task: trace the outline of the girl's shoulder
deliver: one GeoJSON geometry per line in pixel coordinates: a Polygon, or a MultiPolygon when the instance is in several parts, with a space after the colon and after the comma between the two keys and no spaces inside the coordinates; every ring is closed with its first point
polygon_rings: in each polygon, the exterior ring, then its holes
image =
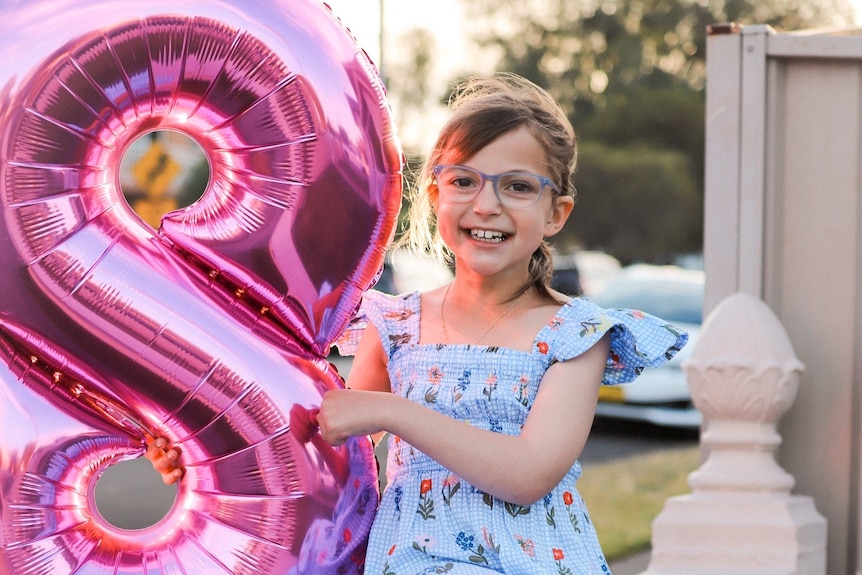
{"type": "Polygon", "coordinates": [[[420,293],[416,291],[398,295],[392,295],[375,290],[369,290],[364,294],[358,310],[334,344],[341,355],[353,355],[364,332],[370,322],[374,325],[384,342],[391,341],[397,337],[402,343],[414,339],[418,342],[419,328],[420,293]]]}
{"type": "Polygon", "coordinates": [[[561,306],[555,315],[541,331],[535,344],[538,352],[548,355],[551,363],[569,360],[583,353],[609,333],[611,349],[607,362],[603,384],[625,383],[633,380],[647,367],[657,367],[670,360],[687,342],[688,334],[660,318],[637,310],[623,309],[604,309],[583,296],[570,300],[561,306]]]}

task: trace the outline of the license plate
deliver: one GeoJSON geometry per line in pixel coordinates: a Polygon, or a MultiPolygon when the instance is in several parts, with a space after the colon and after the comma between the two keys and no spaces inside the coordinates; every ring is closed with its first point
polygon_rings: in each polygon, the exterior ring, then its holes
{"type": "Polygon", "coordinates": [[[625,396],[623,386],[609,386],[605,385],[605,386],[600,387],[598,398],[599,401],[612,402],[625,402],[625,396]]]}

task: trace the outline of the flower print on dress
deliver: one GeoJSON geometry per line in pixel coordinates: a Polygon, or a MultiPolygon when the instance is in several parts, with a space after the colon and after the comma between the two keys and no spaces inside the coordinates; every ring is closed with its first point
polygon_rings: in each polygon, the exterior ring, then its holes
{"type": "Polygon", "coordinates": [[[461,486],[461,482],[459,477],[451,473],[444,479],[443,483],[442,494],[444,502],[447,506],[451,506],[452,497],[458,492],[461,486]]]}
{"type": "Polygon", "coordinates": [[[562,562],[565,558],[563,550],[555,548],[552,549],[553,556],[557,566],[557,571],[559,575],[572,575],[571,569],[563,565],[562,562]]]}
{"type": "Polygon", "coordinates": [[[415,540],[412,545],[414,549],[423,553],[428,553],[429,549],[431,550],[435,549],[436,545],[436,541],[431,535],[425,534],[419,537],[415,540]]]}
{"type": "Polygon", "coordinates": [[[417,513],[425,520],[436,519],[436,515],[434,513],[434,501],[433,497],[430,493],[432,488],[432,479],[422,479],[420,486],[420,490],[419,503],[417,509],[417,513]]]}
{"type": "Polygon", "coordinates": [[[388,339],[390,343],[390,352],[393,353],[396,351],[399,346],[409,343],[411,340],[410,334],[404,333],[400,334],[393,334],[389,335],[388,339]]]}
{"type": "Polygon", "coordinates": [[[491,509],[493,509],[495,505],[495,499],[491,494],[487,493],[482,493],[483,499],[483,503],[491,509]]]}
{"type": "Polygon", "coordinates": [[[471,376],[471,369],[465,369],[459,377],[455,385],[452,390],[452,395],[453,403],[459,401],[463,396],[463,394],[467,389],[469,385],[471,376]]]}
{"type": "Polygon", "coordinates": [[[515,534],[514,537],[524,553],[532,559],[536,559],[535,545],[532,539],[524,537],[518,534],[515,534]]]}
{"type": "Polygon", "coordinates": [[[490,402],[493,392],[497,389],[498,378],[495,372],[488,375],[485,381],[485,384],[483,390],[483,395],[485,395],[490,402]]]}
{"type": "Polygon", "coordinates": [[[464,551],[469,551],[470,553],[468,559],[471,563],[482,564],[488,564],[489,562],[485,554],[487,550],[482,544],[479,544],[474,547],[475,537],[472,535],[467,535],[463,530],[457,534],[455,543],[464,551]]]}
{"type": "Polygon", "coordinates": [[[518,402],[525,407],[529,406],[529,397],[530,379],[525,375],[521,375],[518,384],[514,385],[512,388],[513,393],[517,396],[518,402]]]}
{"type": "Polygon", "coordinates": [[[403,491],[400,485],[393,487],[394,501],[394,509],[396,516],[400,517],[401,511],[401,502],[403,494],[403,491]]]}
{"type": "Polygon", "coordinates": [[[509,515],[510,515],[514,518],[523,515],[528,515],[531,510],[531,506],[518,505],[513,503],[505,502],[505,508],[509,515]]]}
{"type": "Polygon", "coordinates": [[[493,552],[498,555],[500,550],[500,544],[494,542],[494,538],[493,534],[489,531],[488,527],[482,527],[482,533],[488,550],[493,552]]]}
{"type": "Polygon", "coordinates": [[[383,318],[387,320],[400,321],[406,321],[412,317],[415,313],[412,309],[405,307],[390,310],[383,312],[383,318]]]}
{"type": "Polygon", "coordinates": [[[569,491],[565,491],[563,494],[563,499],[566,509],[568,515],[571,523],[575,532],[581,533],[577,511],[573,511],[571,506],[574,502],[573,494],[569,491]]]}
{"type": "MultiPolygon", "coordinates": [[[[450,562],[426,568],[422,572],[416,575],[441,575],[450,572],[454,568],[454,564],[450,562]]],[[[394,575],[392,574],[383,574],[386,575],[394,575]]]]}
{"type": "MultiPolygon", "coordinates": [[[[381,571],[381,575],[396,575],[395,572],[391,571],[390,566],[389,560],[387,560],[383,567],[381,571]]],[[[394,554],[396,547],[394,543],[390,548],[388,552],[388,556],[390,557],[394,554]]]]}
{"type": "Polygon", "coordinates": [[[600,318],[581,321],[580,324],[582,328],[579,335],[583,338],[599,333],[605,333],[611,329],[614,324],[609,317],[602,315],[600,318]]]}
{"type": "Polygon", "coordinates": [[[646,317],[645,313],[639,310],[633,309],[629,310],[628,309],[627,315],[628,315],[634,319],[638,320],[642,320],[646,317]]]}
{"type": "Polygon", "coordinates": [[[434,366],[428,370],[427,376],[430,383],[434,385],[438,385],[443,378],[444,374],[443,370],[438,366],[434,366]]]}
{"type": "MultiPolygon", "coordinates": [[[[390,439],[391,443],[390,448],[390,453],[392,456],[392,461],[395,467],[400,467],[404,465],[404,461],[402,455],[402,444],[403,442],[400,436],[392,435],[390,439]]],[[[400,491],[398,494],[400,495],[400,491]]]]}
{"type": "Polygon", "coordinates": [[[462,550],[466,551],[471,549],[473,545],[475,538],[472,534],[468,536],[465,532],[462,531],[458,533],[456,539],[456,543],[462,550]]]}
{"type": "MultiPolygon", "coordinates": [[[[668,348],[665,352],[665,358],[669,360],[681,350],[682,345],[673,345],[668,348]]],[[[679,332],[675,327],[671,325],[666,324],[662,326],[662,327],[672,334],[678,337],[681,336],[679,332]]]]}
{"type": "Polygon", "coordinates": [[[546,523],[554,529],[557,529],[555,514],[556,507],[552,504],[553,500],[553,491],[543,498],[543,503],[545,507],[546,523]]]}

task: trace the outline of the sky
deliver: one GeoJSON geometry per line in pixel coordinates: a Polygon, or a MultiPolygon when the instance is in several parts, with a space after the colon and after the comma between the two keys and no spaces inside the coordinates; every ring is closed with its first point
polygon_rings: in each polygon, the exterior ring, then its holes
{"type": "MultiPolygon", "coordinates": [[[[397,31],[418,27],[425,27],[440,33],[442,38],[446,32],[451,32],[452,22],[460,20],[463,13],[460,0],[324,0],[354,35],[359,43],[376,62],[379,57],[380,13],[382,5],[384,14],[384,24],[397,38],[397,31]]],[[[450,39],[440,42],[441,50],[440,59],[445,62],[457,62],[463,54],[458,45],[451,42],[451,34],[447,34],[450,39]]],[[[855,11],[857,24],[862,25],[862,0],[849,0],[855,11]]]]}
{"type": "MultiPolygon", "coordinates": [[[[460,0],[324,0],[356,38],[358,43],[374,61],[379,63],[380,43],[381,5],[384,13],[384,24],[388,29],[388,39],[396,38],[402,32],[412,28],[421,27],[440,32],[442,37],[444,31],[451,31],[451,25],[446,21],[460,20],[459,16],[463,13],[460,0]]],[[[440,43],[441,51],[441,58],[457,58],[458,51],[451,42],[440,43]]],[[[387,53],[392,48],[388,46],[387,53]]]]}
{"type": "MultiPolygon", "coordinates": [[[[426,28],[437,34],[437,47],[433,78],[442,82],[450,81],[457,73],[480,73],[488,70],[474,68],[477,62],[471,61],[466,45],[458,41],[459,35],[452,27],[465,19],[461,0],[324,0],[378,67],[386,68],[387,62],[380,60],[381,37],[381,8],[383,12],[383,25],[386,30],[384,41],[384,50],[388,60],[399,55],[396,44],[400,36],[416,28],[426,28]]],[[[444,109],[431,111],[425,121],[418,123],[412,119],[405,122],[398,121],[399,112],[396,108],[393,112],[400,126],[402,142],[422,151],[431,145],[431,140],[447,115],[444,109]]],[[[849,0],[854,9],[857,25],[862,26],[862,0],[849,0]]]]}
{"type": "MultiPolygon", "coordinates": [[[[324,0],[378,67],[383,69],[384,78],[387,69],[401,53],[396,45],[400,38],[417,28],[425,28],[435,33],[437,37],[433,70],[430,74],[433,82],[450,82],[457,72],[482,72],[486,70],[472,68],[474,63],[465,58],[467,43],[458,39],[462,37],[453,31],[454,23],[465,20],[461,0],[324,0]],[[381,48],[381,5],[383,9],[383,25],[386,30],[384,42],[385,60],[381,62],[380,56],[381,48]]],[[[433,109],[423,110],[421,117],[401,117],[402,111],[396,105],[393,114],[399,127],[399,135],[405,146],[423,153],[427,152],[433,144],[433,140],[448,115],[442,106],[433,109]]]]}

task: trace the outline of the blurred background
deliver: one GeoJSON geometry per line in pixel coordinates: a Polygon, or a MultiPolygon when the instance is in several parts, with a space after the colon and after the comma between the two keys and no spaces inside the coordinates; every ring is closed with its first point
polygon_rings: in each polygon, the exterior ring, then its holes
{"type": "MultiPolygon", "coordinates": [[[[586,250],[607,253],[625,266],[633,263],[670,264],[699,267],[703,232],[704,141],[706,28],[715,23],[768,24],[780,32],[855,25],[862,0],[583,0],[438,0],[432,3],[385,0],[329,0],[328,5],[380,69],[406,157],[405,186],[412,186],[412,179],[447,116],[446,102],[455,82],[474,73],[515,72],[547,88],[567,112],[579,138],[579,158],[575,181],[577,205],[566,227],[555,239],[557,253],[563,256],[586,250]]],[[[147,135],[129,149],[124,159],[122,187],[133,208],[155,228],[162,213],[194,202],[205,188],[209,171],[206,159],[193,141],[175,132],[161,131],[147,135]]]]}
{"type": "Polygon", "coordinates": [[[472,74],[505,71],[518,73],[547,88],[566,110],[579,138],[579,159],[575,182],[579,200],[567,227],[557,238],[557,250],[562,254],[591,249],[608,253],[625,265],[637,262],[696,266],[701,249],[703,224],[705,40],[707,26],[715,23],[767,24],[780,31],[853,26],[860,11],[858,1],[842,0],[437,0],[429,3],[388,0],[328,0],[328,4],[380,68],[411,169],[422,161],[446,116],[445,104],[454,81],[472,74]]]}

